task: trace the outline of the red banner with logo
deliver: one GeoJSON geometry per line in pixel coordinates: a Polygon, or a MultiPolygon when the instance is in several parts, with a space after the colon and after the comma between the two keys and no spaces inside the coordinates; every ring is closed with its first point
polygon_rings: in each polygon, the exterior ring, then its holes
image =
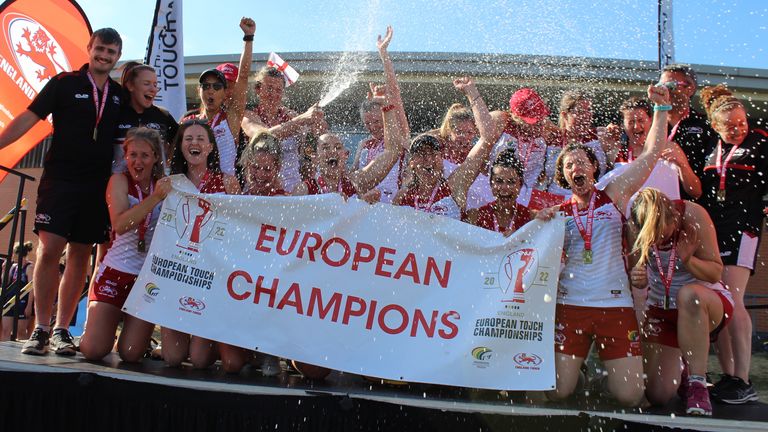
{"type": "MultiPolygon", "coordinates": [[[[84,13],[75,1],[63,0],[10,0],[0,6],[0,131],[4,130],[12,120],[26,109],[32,100],[49,80],[58,73],[77,69],[88,61],[87,46],[91,33],[91,27],[84,13]]],[[[20,139],[0,151],[0,166],[13,167],[33,148],[51,132],[51,122],[47,120],[38,123],[20,139]]],[[[4,179],[6,172],[0,172],[0,182],[4,179]]]]}

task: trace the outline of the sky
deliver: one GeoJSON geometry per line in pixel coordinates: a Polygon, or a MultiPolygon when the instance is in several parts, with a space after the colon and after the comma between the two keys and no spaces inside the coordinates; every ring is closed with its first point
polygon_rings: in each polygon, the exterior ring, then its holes
{"type": "MultiPolygon", "coordinates": [[[[389,51],[461,52],[578,56],[657,61],[657,0],[439,0],[219,0],[215,1],[187,0],[183,3],[185,56],[239,53],[242,33],[237,25],[241,16],[250,16],[257,22],[254,52],[361,51],[376,51],[376,35],[383,33],[388,24],[393,25],[395,34],[389,51]]],[[[768,0],[674,0],[675,62],[751,68],[768,69],[768,0]]],[[[79,4],[88,16],[93,28],[115,27],[124,38],[123,60],[144,58],[156,0],[79,0],[79,4]]]]}

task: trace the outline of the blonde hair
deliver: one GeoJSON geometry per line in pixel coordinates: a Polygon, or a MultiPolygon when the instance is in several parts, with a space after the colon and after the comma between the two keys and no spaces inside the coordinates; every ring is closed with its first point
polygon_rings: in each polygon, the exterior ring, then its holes
{"type": "Polygon", "coordinates": [[[573,110],[580,101],[591,101],[586,94],[578,91],[568,90],[562,96],[559,107],[558,126],[560,129],[564,129],[566,124],[565,115],[573,110]]]}
{"type": "Polygon", "coordinates": [[[124,154],[128,154],[127,149],[129,144],[133,143],[135,141],[140,140],[149,144],[156,158],[156,161],[152,168],[152,175],[153,181],[163,177],[163,163],[161,147],[161,143],[162,139],[160,133],[156,130],[145,127],[136,127],[128,130],[122,146],[124,154]]]}
{"type": "Polygon", "coordinates": [[[650,249],[660,241],[665,231],[669,228],[670,224],[675,224],[675,210],[672,201],[658,189],[652,188],[645,188],[639,191],[631,209],[630,225],[637,233],[632,252],[640,254],[638,264],[644,264],[648,262],[650,255],[650,249]]]}
{"type": "Polygon", "coordinates": [[[715,122],[714,116],[719,112],[727,112],[740,107],[740,108],[744,109],[743,103],[737,98],[733,96],[731,91],[727,89],[726,85],[722,84],[719,84],[715,86],[708,86],[702,89],[700,96],[701,102],[706,112],[710,122],[715,122]]]}
{"type": "Polygon", "coordinates": [[[459,103],[455,103],[450,106],[446,113],[439,129],[439,134],[440,138],[447,140],[453,130],[461,123],[465,121],[471,121],[474,127],[474,119],[472,111],[470,108],[466,107],[459,103]]]}

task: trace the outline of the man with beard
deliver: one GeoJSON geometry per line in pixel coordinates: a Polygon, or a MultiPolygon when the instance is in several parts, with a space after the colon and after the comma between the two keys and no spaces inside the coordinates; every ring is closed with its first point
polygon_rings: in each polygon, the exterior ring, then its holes
{"type": "Polygon", "coordinates": [[[84,284],[89,257],[93,244],[107,242],[110,230],[109,215],[104,197],[111,172],[114,139],[120,108],[121,87],[108,76],[121,55],[122,39],[115,29],[105,28],[93,33],[87,47],[90,62],[77,71],[60,73],[49,81],[25,111],[13,120],[0,136],[0,149],[14,142],[41,120],[52,114],[54,127],[52,144],[45,158],[44,169],[39,186],[34,230],[39,236],[37,260],[33,275],[35,304],[36,328],[22,349],[23,354],[45,355],[49,343],[56,354],[72,356],[76,354],[76,349],[68,329],[84,284]],[[59,284],[59,257],[67,247],[67,267],[59,284]],[[51,334],[51,315],[58,291],[58,302],[55,325],[51,334]]]}

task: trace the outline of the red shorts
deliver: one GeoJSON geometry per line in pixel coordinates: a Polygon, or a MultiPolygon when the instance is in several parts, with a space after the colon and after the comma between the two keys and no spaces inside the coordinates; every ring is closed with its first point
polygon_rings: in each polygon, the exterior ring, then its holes
{"type": "Polygon", "coordinates": [[[630,307],[614,308],[584,307],[558,304],[556,308],[555,352],[585,358],[588,354],[592,341],[596,342],[600,357],[602,361],[641,355],[639,332],[634,310],[630,307]]]}
{"type": "MultiPolygon", "coordinates": [[[[646,313],[646,317],[642,327],[642,332],[643,342],[650,343],[654,343],[676,348],[679,348],[677,333],[677,309],[670,309],[666,310],[655,306],[650,306],[646,313]]],[[[710,334],[710,342],[716,342],[719,333],[727,324],[730,320],[733,314],[733,303],[719,291],[715,291],[718,295],[722,303],[724,315],[719,324],[710,334]]]]}
{"type": "Polygon", "coordinates": [[[121,309],[138,275],[125,273],[102,264],[96,276],[96,280],[92,288],[89,292],[89,301],[96,301],[111,304],[121,309]]]}

